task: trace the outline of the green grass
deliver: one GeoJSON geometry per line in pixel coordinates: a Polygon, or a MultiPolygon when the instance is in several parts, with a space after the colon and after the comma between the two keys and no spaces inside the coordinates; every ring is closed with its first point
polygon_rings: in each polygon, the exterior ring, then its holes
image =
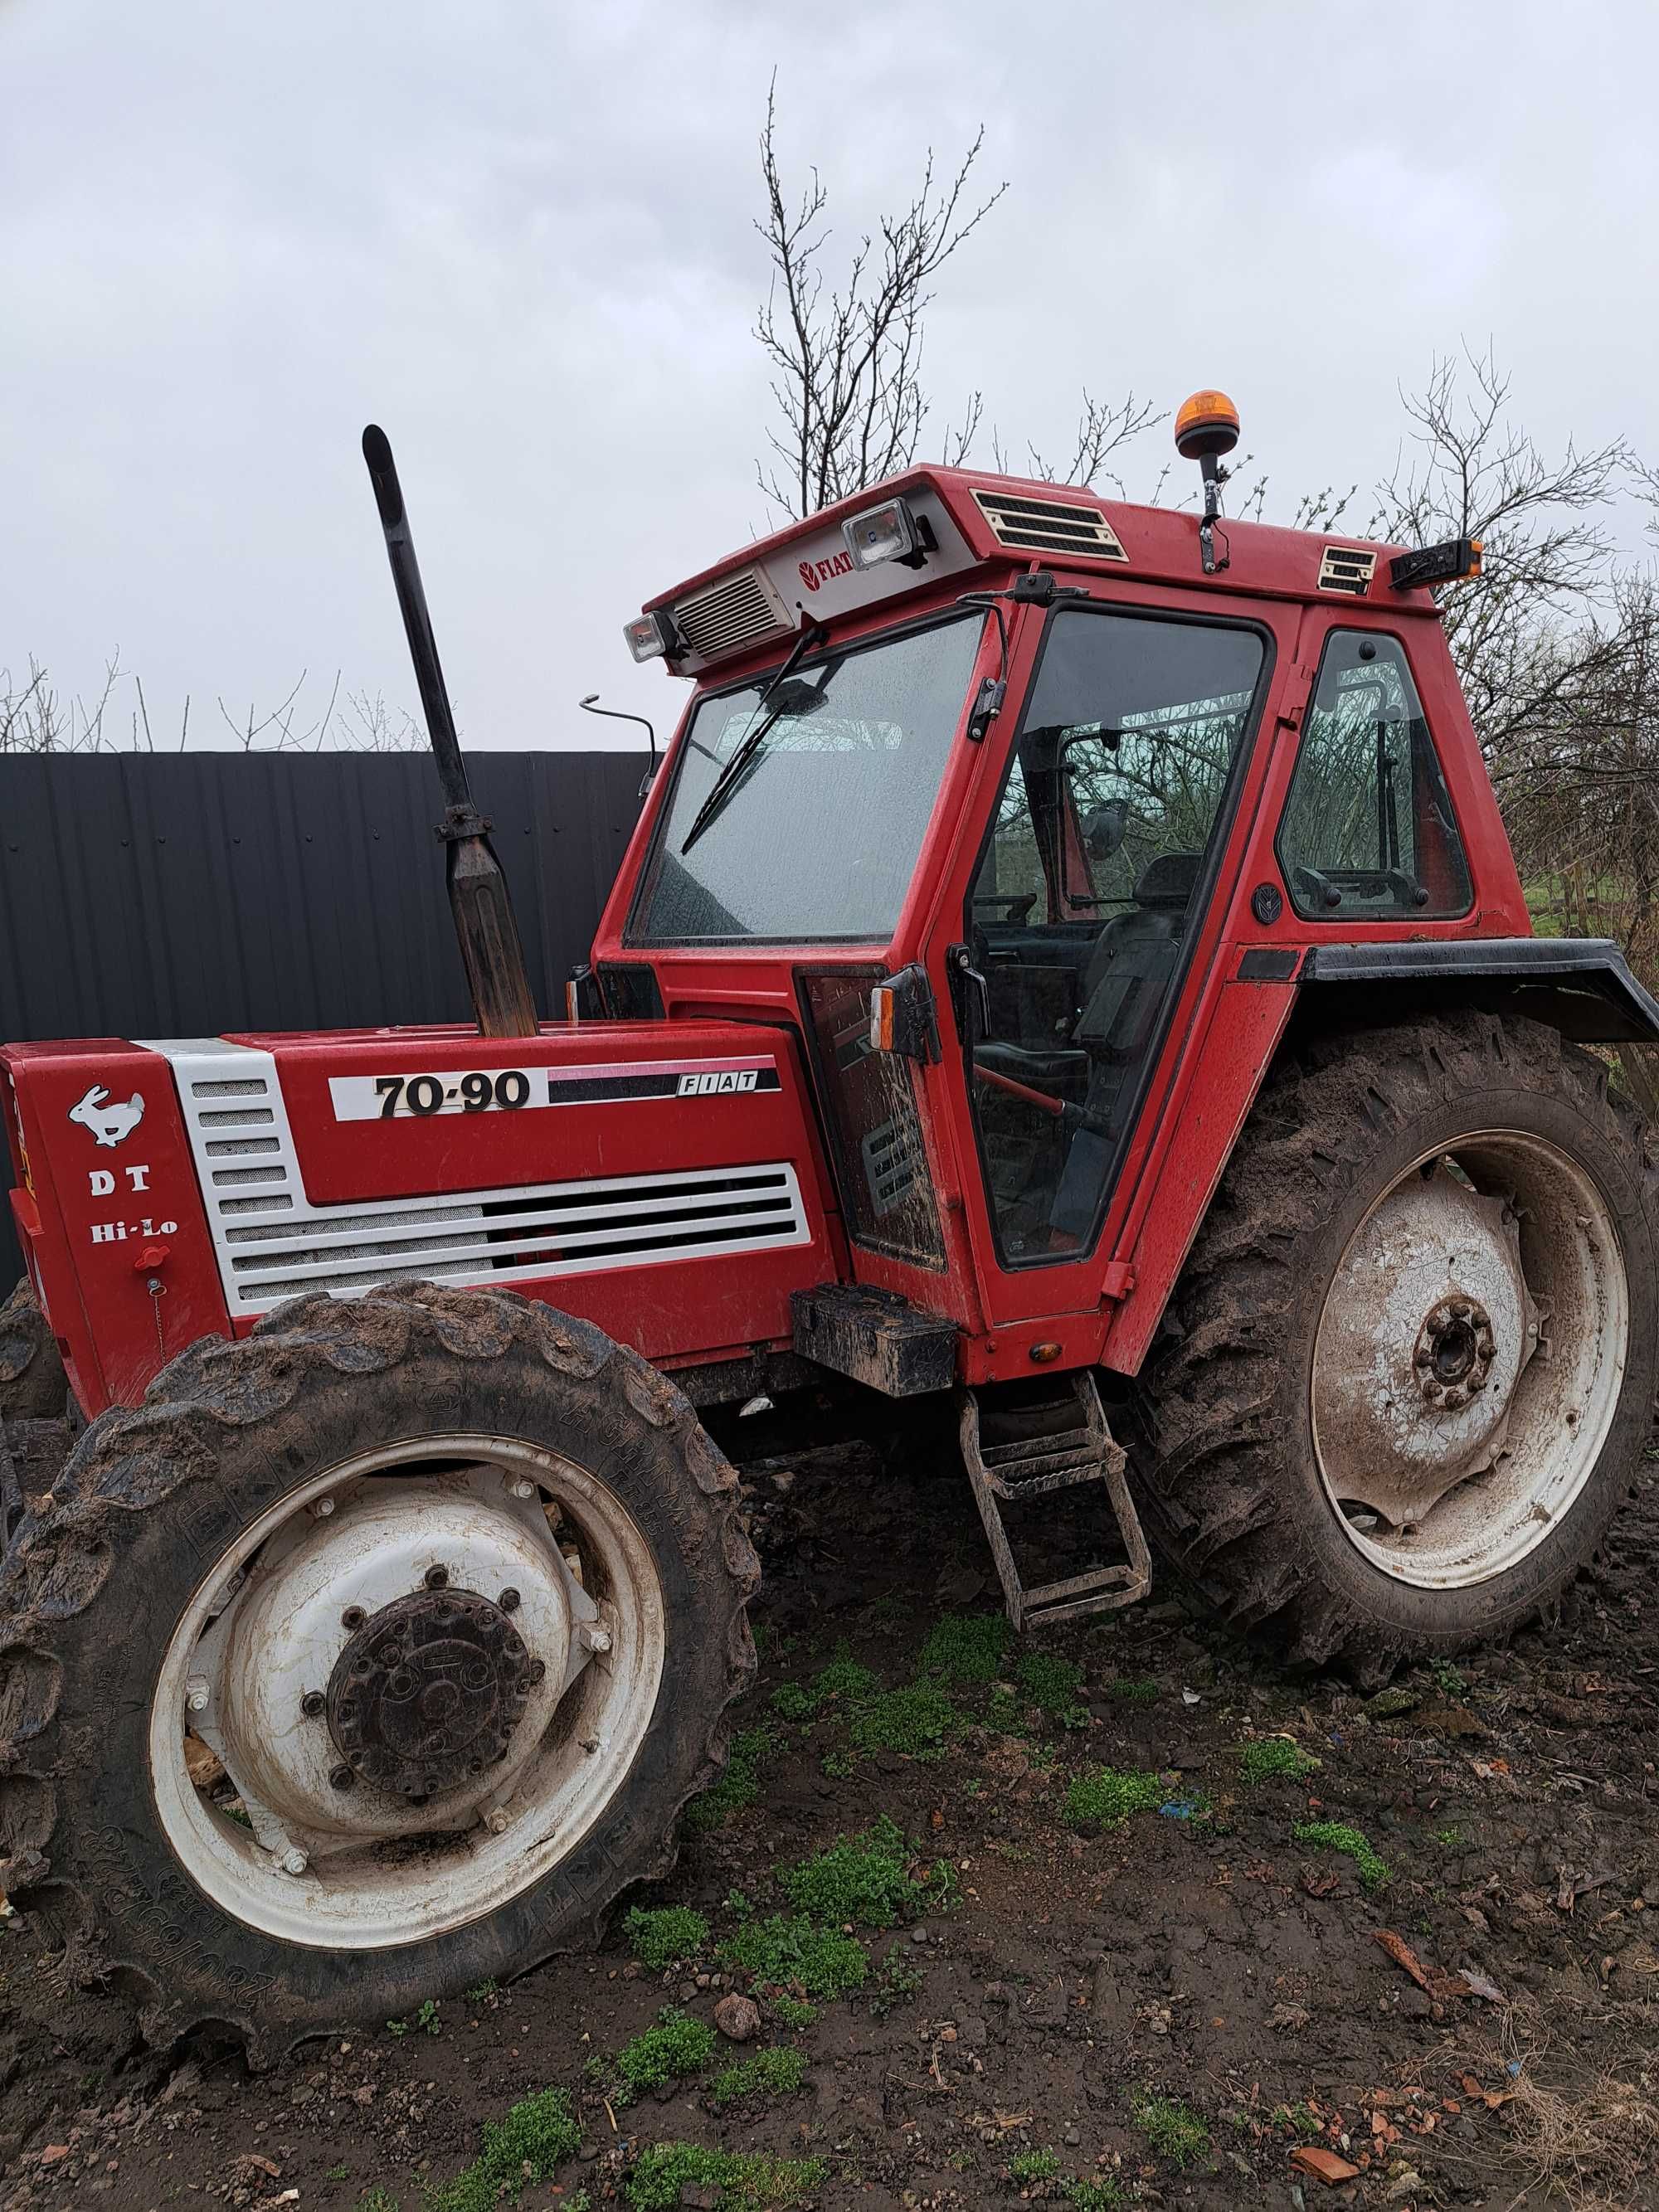
{"type": "Polygon", "coordinates": [[[853,1742],[860,1752],[890,1751],[921,1759],[937,1759],[963,1724],[962,1716],[947,1693],[937,1683],[922,1680],[905,1688],[879,1693],[851,1714],[849,1725],[853,1742]]]}
{"type": "Polygon", "coordinates": [[[376,2185],[368,2189],[359,2199],[356,2212],[400,2212],[399,2200],[383,2186],[376,2185]]]}
{"type": "Polygon", "coordinates": [[[726,1769],[720,1779],[689,1806],[685,1818],[693,1832],[708,1832],[723,1826],[732,1815],[754,1803],[758,1794],[760,1771],[776,1749],[776,1741],[770,1729],[762,1725],[739,1731],[732,1741],[726,1769]]]}
{"type": "Polygon", "coordinates": [[[806,2061],[800,2051],[788,2047],[775,2047],[758,2051],[747,2059],[728,2066],[715,2075],[708,2093],[717,2109],[744,2097],[759,2094],[780,2097],[798,2093],[804,2085],[806,2061]]]}
{"type": "Polygon", "coordinates": [[[1134,1814],[1158,1808],[1170,1795],[1163,1778],[1157,1774],[1101,1767],[1075,1778],[1067,1790],[1061,1816],[1067,1826],[1082,1832],[1103,1832],[1118,1828],[1134,1814]]]}
{"type": "Polygon", "coordinates": [[[710,1931],[703,1916],[685,1906],[659,1909],[635,1907],[627,1914],[623,1925],[634,1955],[652,1971],[662,1971],[675,1964],[698,1957],[707,1946],[710,1931]]]}
{"type": "Polygon", "coordinates": [[[953,1902],[957,1885],[949,1862],[937,1861],[919,1880],[910,1872],[911,1856],[902,1830],[884,1814],[866,1831],[838,1839],[832,1847],[783,1874],[781,1881],[785,1895],[799,1912],[834,1925],[884,1929],[953,1902]]]}
{"type": "Polygon", "coordinates": [[[1066,2203],[1076,2212],[1126,2212],[1132,2201],[1118,2181],[1110,2175],[1095,2179],[1067,2181],[1064,2185],[1066,2203]]]}
{"type": "Polygon", "coordinates": [[[1116,1678],[1108,1686],[1110,1696],[1123,1701],[1133,1703],[1149,1703],[1156,1700],[1159,1693],[1159,1686],[1156,1680],[1150,1679],[1136,1680],[1116,1678]]]}
{"type": "Polygon", "coordinates": [[[639,2154],[623,2187],[630,2212],[672,2212],[688,2187],[717,2191],[720,2212],[781,2212],[807,2203],[823,2181],[827,2169],[822,2158],[792,2160],[757,2154],[738,2154],[678,2142],[654,2145],[639,2154]]]}
{"type": "Polygon", "coordinates": [[[782,2026],[799,2031],[811,2026],[818,2017],[818,2008],[814,2005],[794,1998],[783,1992],[774,1990],[766,1998],[767,2008],[782,2026]]]}
{"type": "Polygon", "coordinates": [[[656,2024],[633,2039],[618,2051],[611,2065],[620,2101],[633,2102],[640,2095],[700,2070],[713,2055],[716,2041],[714,2031],[703,2023],[690,2018],[671,2007],[665,2007],[656,2024]]]}
{"type": "Polygon", "coordinates": [[[1363,1832],[1350,1824],[1330,1821],[1294,1823],[1291,1834],[1296,1841],[1347,1856],[1354,1862],[1363,1885],[1369,1889],[1385,1886],[1391,1878],[1389,1869],[1363,1832]]]}
{"type": "Polygon", "coordinates": [[[762,1982],[788,1990],[798,1988],[805,1997],[828,2000],[864,1985],[869,1964],[862,1945],[835,1929],[823,1927],[805,1914],[793,1917],[776,1915],[742,1926],[721,1949],[721,1957],[754,1974],[762,1982]]]}
{"type": "Polygon", "coordinates": [[[933,1628],[919,1657],[919,1671],[942,1678],[947,1684],[969,1685],[992,1683],[1000,1676],[1012,1632],[1006,1614],[993,1614],[944,1616],[933,1628]]]}
{"type": "Polygon", "coordinates": [[[884,2017],[900,2005],[912,2002],[923,1985],[924,1973],[921,1967],[903,1956],[901,1949],[896,1947],[888,1952],[876,1984],[868,2000],[869,2011],[877,2017],[884,2017]]]}
{"type": "Polygon", "coordinates": [[[1239,1747],[1241,1780],[1254,1787],[1272,1779],[1300,1780],[1318,1769],[1321,1762],[1285,1738],[1265,1738],[1245,1743],[1239,1747]]]}
{"type": "Polygon", "coordinates": [[[489,2212],[506,2191],[515,2201],[526,2183],[546,2181],[580,2146],[582,2132],[562,2089],[547,2089],[516,2103],[501,2120],[485,2124],[480,2155],[453,2180],[426,2191],[427,2212],[489,2212]]]}
{"type": "Polygon", "coordinates": [[[1010,2160],[1009,2172],[1014,2181],[1022,2185],[1048,2180],[1059,2175],[1060,2161],[1053,2149],[1044,2148],[1019,2152],[1010,2160]]]}
{"type": "Polygon", "coordinates": [[[1131,2100],[1132,2117],[1153,2152],[1182,2171],[1208,2160],[1212,2147],[1208,2128],[1201,2118],[1181,2100],[1146,2094],[1131,2100]]]}
{"type": "Polygon", "coordinates": [[[879,1692],[878,1678],[867,1668],[842,1651],[815,1674],[810,1684],[786,1683],[775,1691],[770,1700],[772,1710],[787,1723],[805,1723],[814,1718],[828,1705],[838,1704],[850,1708],[867,1701],[879,1692]]]}
{"type": "Polygon", "coordinates": [[[1021,1656],[1017,1671],[1017,1681],[1028,1700],[1037,1706],[1045,1717],[1073,1730],[1088,1727],[1088,1711],[1076,1702],[1076,1693],[1083,1680],[1083,1668],[1053,1654],[1033,1650],[1021,1656]]]}

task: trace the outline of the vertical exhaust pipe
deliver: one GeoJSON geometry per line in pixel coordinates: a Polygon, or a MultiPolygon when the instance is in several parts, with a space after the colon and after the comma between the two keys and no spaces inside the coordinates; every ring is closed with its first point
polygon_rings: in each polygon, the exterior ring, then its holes
{"type": "Polygon", "coordinates": [[[489,823],[475,808],[453,719],[392,449],[383,430],[371,424],[362,432],[362,451],[369,471],[445,804],[444,819],[435,833],[446,842],[446,883],[478,1030],[487,1038],[536,1036],[538,1018],[505,877],[489,842],[489,823]]]}

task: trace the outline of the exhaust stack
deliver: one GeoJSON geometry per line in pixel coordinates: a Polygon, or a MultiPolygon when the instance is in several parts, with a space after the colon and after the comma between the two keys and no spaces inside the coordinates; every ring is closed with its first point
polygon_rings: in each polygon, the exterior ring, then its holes
{"type": "Polygon", "coordinates": [[[535,1036],[539,1027],[507,881],[489,839],[489,823],[475,808],[444,682],[392,449],[383,430],[372,424],[362,432],[362,451],[370,474],[445,804],[444,818],[435,833],[445,841],[447,883],[454,922],[478,1029],[487,1037],[535,1036]]]}

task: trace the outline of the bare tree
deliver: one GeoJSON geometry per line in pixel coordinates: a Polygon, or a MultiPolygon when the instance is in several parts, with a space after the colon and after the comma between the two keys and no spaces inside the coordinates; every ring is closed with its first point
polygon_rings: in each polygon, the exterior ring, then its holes
{"type": "MultiPolygon", "coordinates": [[[[939,176],[930,149],[919,188],[906,208],[860,238],[842,283],[827,289],[821,264],[830,234],[823,223],[829,197],[817,167],[798,198],[784,184],[777,146],[775,77],[760,143],[767,211],[757,226],[769,251],[773,276],[754,330],[769,363],[781,428],[768,434],[775,461],[757,466],[765,495],[791,515],[804,516],[908,465],[915,457],[929,406],[921,381],[924,316],[934,276],[1008,190],[1006,181],[973,204],[968,187],[984,140],[981,128],[947,180],[939,176]]],[[[979,420],[980,398],[969,401],[967,427],[949,441],[963,454],[979,420]]]]}
{"type": "MultiPolygon", "coordinates": [[[[32,657],[21,678],[0,667],[0,756],[50,753],[155,752],[160,749],[142,681],[121,669],[118,652],[106,663],[103,684],[96,696],[64,698],[42,665],[32,657]],[[127,684],[131,683],[131,705],[125,706],[127,684]]],[[[414,717],[362,690],[340,703],[342,678],[337,671],[320,712],[304,704],[305,671],[276,704],[263,710],[255,704],[233,714],[222,697],[217,702],[222,720],[240,750],[246,752],[338,750],[382,752],[420,750],[426,740],[414,717]]],[[[185,750],[189,741],[191,700],[186,695],[172,750],[185,750]]]]}

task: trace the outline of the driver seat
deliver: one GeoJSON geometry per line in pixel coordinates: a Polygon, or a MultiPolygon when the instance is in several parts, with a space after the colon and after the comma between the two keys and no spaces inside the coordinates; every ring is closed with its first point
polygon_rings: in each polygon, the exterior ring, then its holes
{"type": "Polygon", "coordinates": [[[1103,927],[1083,975],[1080,1012],[1073,1033],[1073,1041],[1087,1047],[1093,1056],[1121,1067],[1134,1060],[1144,1045],[1174,964],[1202,862],[1202,854],[1176,851],[1157,855],[1141,873],[1132,891],[1133,908],[1109,920],[1103,927]]]}

